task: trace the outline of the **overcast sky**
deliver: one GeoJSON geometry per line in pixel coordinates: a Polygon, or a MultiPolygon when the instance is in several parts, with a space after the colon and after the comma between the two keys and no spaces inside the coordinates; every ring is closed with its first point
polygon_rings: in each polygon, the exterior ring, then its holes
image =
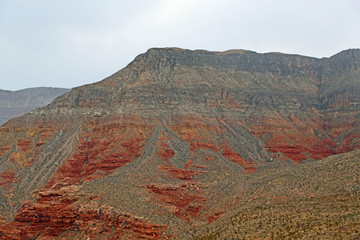
{"type": "Polygon", "coordinates": [[[45,86],[70,88],[93,82],[99,81],[124,67],[139,54],[152,47],[175,47],[212,50],[245,49],[260,52],[275,52],[293,53],[318,57],[328,57],[342,50],[353,48],[360,48],[360,0],[175,0],[18,0],[0,0],[0,89],[15,90],[31,87],[45,86]]]}

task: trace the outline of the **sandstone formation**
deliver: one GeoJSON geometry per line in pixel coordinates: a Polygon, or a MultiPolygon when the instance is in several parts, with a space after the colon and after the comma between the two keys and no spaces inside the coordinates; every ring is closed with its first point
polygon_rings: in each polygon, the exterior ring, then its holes
{"type": "MultiPolygon", "coordinates": [[[[163,49],[151,49],[135,58],[127,67],[100,82],[73,89],[55,100],[50,104],[8,122],[0,128],[0,209],[1,217],[0,236],[6,239],[58,239],[143,238],[147,239],[190,238],[210,226],[225,222],[235,210],[255,199],[294,199],[311,197],[318,190],[304,187],[310,180],[298,175],[297,180],[301,184],[273,192],[268,189],[262,176],[267,176],[276,167],[296,170],[303,162],[318,160],[331,155],[348,152],[360,147],[360,50],[347,50],[328,58],[321,59],[276,53],[259,54],[251,51],[236,50],[224,52],[195,51],[167,48],[163,49]]],[[[359,191],[359,171],[350,171],[351,186],[338,194],[352,194],[359,191]]],[[[322,172],[322,165],[315,162],[315,167],[322,172]]],[[[331,195],[332,191],[322,191],[325,196],[331,195]]],[[[273,181],[283,176],[280,171],[273,181]]],[[[331,183],[323,181],[319,188],[331,183]]],[[[346,169],[353,165],[343,164],[346,169]]]]}

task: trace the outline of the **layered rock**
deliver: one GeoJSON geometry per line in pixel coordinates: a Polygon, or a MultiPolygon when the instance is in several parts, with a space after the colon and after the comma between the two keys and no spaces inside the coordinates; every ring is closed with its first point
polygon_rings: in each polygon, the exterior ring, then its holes
{"type": "Polygon", "coordinates": [[[12,118],[20,116],[33,109],[44,106],[50,103],[57,97],[69,91],[69,89],[57,88],[47,88],[44,87],[40,88],[32,88],[15,91],[8,91],[0,89],[0,125],[12,118]]]}
{"type": "Polygon", "coordinates": [[[42,190],[37,193],[38,198],[36,202],[32,202],[24,203],[19,212],[15,217],[15,221],[9,224],[3,222],[0,231],[0,236],[4,239],[53,239],[60,238],[71,239],[78,238],[80,232],[82,237],[93,238],[104,238],[108,239],[113,238],[119,238],[136,239],[140,238],[145,239],[164,239],[170,237],[163,234],[167,227],[163,226],[150,224],[139,218],[132,217],[128,214],[116,212],[113,208],[107,207],[99,207],[98,201],[100,196],[90,196],[85,198],[78,194],[78,190],[75,186],[61,188],[60,190],[46,189],[42,190]]]}
{"type": "Polygon", "coordinates": [[[248,51],[210,52],[178,49],[152,49],[140,55],[124,69],[98,83],[76,88],[53,101],[50,105],[34,110],[19,118],[10,121],[0,128],[0,191],[1,211],[4,221],[0,233],[10,238],[40,236],[44,238],[67,236],[98,236],[99,232],[112,232],[108,237],[125,236],[135,238],[146,237],[163,238],[180,236],[194,227],[216,221],[250,197],[257,197],[251,191],[242,197],[237,190],[248,187],[246,181],[239,183],[238,178],[254,173],[278,160],[298,162],[308,159],[319,159],[360,147],[360,109],[358,91],[360,87],[360,50],[348,50],[329,58],[320,59],[275,53],[261,54],[248,51]],[[125,231],[123,226],[113,223],[116,214],[104,218],[96,214],[102,209],[115,208],[118,214],[128,214],[130,220],[144,218],[139,224],[144,224],[144,229],[134,224],[128,224],[125,231]],[[60,213],[50,210],[53,214],[44,218],[45,223],[37,224],[36,215],[48,211],[48,205],[63,209],[60,213]],[[84,198],[93,198],[93,194],[100,197],[97,203],[80,214],[84,198]],[[84,235],[91,227],[81,218],[96,222],[93,235],[84,235]],[[72,198],[64,189],[78,189],[72,198]],[[57,192],[49,198],[40,192],[57,192]],[[10,233],[7,226],[14,226],[15,231],[10,233]]]}

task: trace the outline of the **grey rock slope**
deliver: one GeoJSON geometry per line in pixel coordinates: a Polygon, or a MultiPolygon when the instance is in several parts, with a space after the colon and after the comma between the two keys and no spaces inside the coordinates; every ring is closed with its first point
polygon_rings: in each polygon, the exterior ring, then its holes
{"type": "Polygon", "coordinates": [[[58,88],[54,88],[40,87],[38,88],[31,88],[15,91],[0,90],[0,125],[12,118],[17,117],[35,108],[44,106],[48,104],[57,97],[69,91],[71,89],[58,88]]]}

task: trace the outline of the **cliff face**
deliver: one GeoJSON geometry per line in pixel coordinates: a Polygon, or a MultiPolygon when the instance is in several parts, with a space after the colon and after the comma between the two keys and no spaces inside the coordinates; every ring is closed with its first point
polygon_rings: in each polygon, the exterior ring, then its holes
{"type": "Polygon", "coordinates": [[[360,67],[360,50],[347,50],[329,58],[320,59],[275,53],[262,54],[238,50],[223,52],[191,51],[180,49],[152,49],[140,55],[124,69],[98,83],[76,88],[56,99],[50,105],[34,110],[19,118],[10,121],[0,128],[0,199],[3,222],[0,233],[9,238],[41,236],[45,239],[50,237],[99,236],[105,232],[111,237],[123,236],[154,238],[179,236],[191,228],[212,222],[223,216],[249,196],[256,197],[256,193],[246,192],[247,196],[240,196],[236,189],[249,187],[246,182],[240,183],[234,180],[253,173],[279,160],[298,162],[307,159],[319,159],[338,153],[346,152],[360,147],[360,67]],[[117,219],[126,213],[126,219],[119,223],[117,219]],[[102,208],[112,210],[104,217],[102,208]],[[95,223],[92,228],[84,218],[95,223]],[[8,225],[16,230],[8,233],[8,225]]]}
{"type": "Polygon", "coordinates": [[[10,119],[16,117],[18,117],[33,109],[47,105],[57,97],[69,91],[69,89],[57,88],[30,88],[17,91],[10,91],[0,90],[0,125],[1,125],[10,119]]]}

